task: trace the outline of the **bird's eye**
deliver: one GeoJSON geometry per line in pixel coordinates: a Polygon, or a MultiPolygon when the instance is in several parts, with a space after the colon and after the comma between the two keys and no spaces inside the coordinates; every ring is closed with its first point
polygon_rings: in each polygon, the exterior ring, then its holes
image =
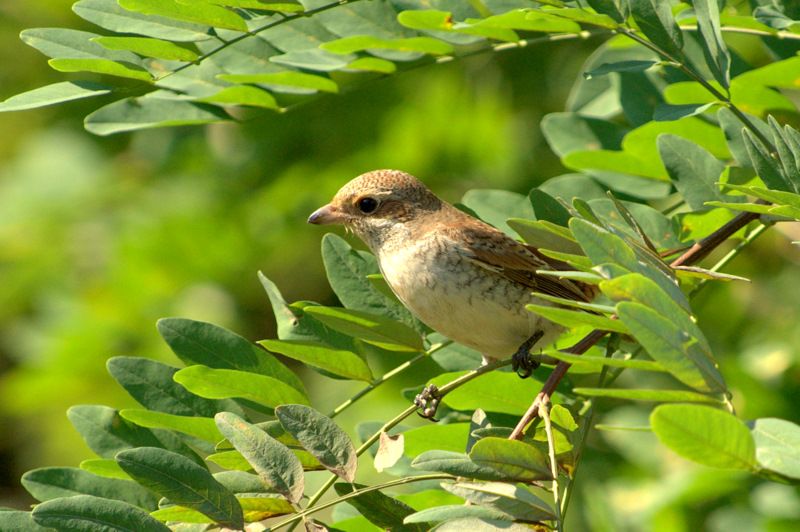
{"type": "Polygon", "coordinates": [[[369,214],[373,212],[377,209],[378,205],[378,201],[374,198],[370,197],[363,197],[357,201],[357,206],[360,211],[365,214],[369,214]]]}

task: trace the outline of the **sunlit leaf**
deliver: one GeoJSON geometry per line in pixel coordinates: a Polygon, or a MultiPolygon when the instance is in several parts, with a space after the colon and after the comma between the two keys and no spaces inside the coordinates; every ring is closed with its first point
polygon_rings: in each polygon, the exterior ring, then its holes
{"type": "Polygon", "coordinates": [[[0,103],[0,112],[18,111],[48,106],[75,100],[105,95],[113,92],[113,87],[97,83],[85,81],[64,81],[41,87],[15,95],[0,103]]]}
{"type": "Polygon", "coordinates": [[[270,351],[281,354],[309,365],[342,377],[372,382],[373,377],[372,372],[364,359],[353,352],[330,347],[318,342],[282,340],[264,340],[258,343],[270,351]]]}
{"type": "Polygon", "coordinates": [[[756,420],[752,427],[752,435],[755,442],[756,460],[760,466],[783,475],[796,479],[800,478],[800,426],[785,420],[774,418],[762,418],[756,420]]]}
{"type": "Polygon", "coordinates": [[[501,473],[509,480],[525,481],[540,480],[551,478],[551,474],[547,461],[547,457],[536,448],[526,443],[516,440],[511,440],[502,438],[486,437],[476,442],[469,454],[470,459],[478,465],[491,468],[501,473]]]}
{"type": "Polygon", "coordinates": [[[745,424],[731,414],[711,407],[696,405],[660,405],[651,413],[650,422],[653,431],[663,443],[678,454],[693,461],[712,467],[751,470],[755,467],[756,457],[754,440],[745,424]]]}
{"type": "Polygon", "coordinates": [[[216,27],[246,32],[248,28],[245,22],[236,12],[205,2],[184,3],[177,0],[118,0],[119,4],[125,9],[136,12],[195,23],[205,24],[216,27]]]}
{"type": "Polygon", "coordinates": [[[266,406],[272,408],[280,404],[297,403],[308,404],[308,399],[304,393],[276,378],[244,371],[224,369],[216,369],[201,365],[193,365],[178,371],[173,378],[179,383],[194,394],[211,399],[244,398],[266,406]]]}

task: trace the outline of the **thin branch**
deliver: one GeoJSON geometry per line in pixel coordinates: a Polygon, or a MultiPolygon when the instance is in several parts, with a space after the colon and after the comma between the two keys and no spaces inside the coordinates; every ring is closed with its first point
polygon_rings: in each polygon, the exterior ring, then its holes
{"type": "Polygon", "coordinates": [[[551,473],[553,477],[552,486],[556,523],[556,528],[557,532],[563,532],[563,525],[561,509],[559,498],[558,471],[558,465],[555,452],[555,445],[551,421],[548,408],[549,402],[543,402],[540,409],[545,427],[545,432],[547,437],[549,458],[551,469],[551,473]]]}
{"type": "Polygon", "coordinates": [[[404,371],[418,362],[428,357],[437,351],[450,344],[452,341],[447,341],[436,344],[426,351],[399,365],[373,381],[368,385],[336,407],[327,417],[333,418],[338,415],[362,398],[395,376],[404,371]]]}
{"type": "MultiPolygon", "coordinates": [[[[455,379],[438,389],[438,397],[443,397],[450,392],[459,387],[474,379],[501,367],[510,365],[511,359],[506,360],[497,360],[471,371],[460,377],[455,379]]],[[[380,437],[380,433],[387,432],[402,421],[416,412],[418,407],[415,405],[411,405],[392,419],[384,424],[381,428],[371,435],[361,446],[356,449],[356,455],[359,456],[369,449],[380,437]]],[[[333,474],[318,491],[311,496],[307,505],[307,509],[313,507],[335,482],[338,477],[333,474]]]]}
{"type": "Polygon", "coordinates": [[[337,0],[337,1],[309,10],[285,16],[277,21],[272,21],[229,40],[224,42],[219,46],[200,56],[193,61],[185,64],[169,72],[155,80],[157,82],[185,69],[198,64],[206,59],[243,40],[257,35],[262,32],[300,18],[309,17],[336,7],[359,1],[360,0],[337,0]]]}
{"type": "Polygon", "coordinates": [[[734,104],[732,102],[730,96],[724,94],[718,90],[709,82],[679,59],[674,57],[670,54],[648,40],[640,36],[633,30],[626,27],[620,26],[618,31],[639,44],[649,49],[668,61],[674,66],[693,79],[703,87],[716,99],[724,103],[755,136],[768,148],[771,153],[776,151],[772,143],[752,122],[749,117],[734,104]]]}
{"type": "Polygon", "coordinates": [[[369,492],[376,491],[400,485],[432,480],[445,480],[454,479],[458,478],[447,474],[430,474],[407,477],[384,483],[365,487],[354,491],[315,507],[309,507],[302,511],[270,527],[270,530],[276,530],[285,526],[290,525],[304,518],[309,515],[369,492]]]}

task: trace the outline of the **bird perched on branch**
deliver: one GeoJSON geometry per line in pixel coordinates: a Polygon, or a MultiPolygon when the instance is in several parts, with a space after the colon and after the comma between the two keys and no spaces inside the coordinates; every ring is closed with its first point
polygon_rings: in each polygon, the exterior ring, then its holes
{"type": "Polygon", "coordinates": [[[589,301],[594,295],[594,286],[536,273],[540,270],[570,269],[565,264],[546,257],[533,247],[517,241],[499,230],[461,211],[439,198],[414,176],[395,170],[375,170],[355,178],[339,190],[330,203],[316,210],[307,221],[313,224],[341,224],[360,237],[376,256],[383,277],[402,303],[423,322],[438,332],[481,353],[485,361],[513,357],[514,368],[525,377],[537,366],[529,357],[529,349],[553,342],[563,328],[525,309],[527,303],[551,304],[530,295],[534,291],[574,300],[589,301]]]}

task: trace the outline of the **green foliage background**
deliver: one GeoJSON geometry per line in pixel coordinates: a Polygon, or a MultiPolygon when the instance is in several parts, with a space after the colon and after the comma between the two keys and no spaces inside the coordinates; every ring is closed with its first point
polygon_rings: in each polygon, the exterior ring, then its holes
{"type": "MultiPolygon", "coordinates": [[[[97,104],[83,102],[0,116],[0,462],[3,505],[21,507],[33,501],[18,490],[20,473],[37,466],[73,464],[92,455],[63,415],[69,405],[87,403],[134,405],[105,371],[105,359],[117,355],[148,356],[173,363],[175,359],[154,330],[155,320],[164,316],[181,316],[221,324],[251,339],[274,337],[273,317],[255,273],[261,269],[280,286],[287,300],[306,299],[332,303],[318,250],[321,232],[305,224],[305,217],[351,177],[377,167],[401,168],[420,177],[442,196],[454,202],[469,188],[498,188],[523,192],[565,171],[544,141],[538,125],[544,114],[560,110],[585,58],[597,41],[541,44],[524,50],[479,56],[382,80],[345,95],[317,100],[285,115],[269,115],[243,124],[145,131],[102,139],[85,134],[80,121],[97,104]]],[[[726,529],[730,526],[786,530],[800,517],[798,489],[694,466],[658,445],[654,435],[606,432],[595,436],[585,459],[582,497],[572,505],[591,518],[593,529],[726,529]]],[[[729,272],[752,278],[754,283],[713,284],[692,303],[717,357],[742,419],[770,416],[797,421],[796,398],[800,392],[800,288],[797,283],[800,252],[788,242],[800,239],[796,224],[770,231],[733,264],[729,272]]],[[[69,9],[71,1],[34,0],[0,6],[0,98],[62,78],[16,35],[24,27],[64,26],[87,29],[69,9]]],[[[344,386],[307,374],[314,404],[336,405],[359,387],[344,386]]],[[[412,372],[375,396],[375,417],[404,404],[397,390],[421,379],[412,372]]],[[[604,423],[645,421],[646,408],[609,400],[604,406],[604,423]]],[[[767,61],[764,51],[751,46],[747,37],[735,36],[729,44],[752,64],[767,61]]],[[[350,429],[359,420],[345,415],[337,422],[350,429]]]]}
{"type": "MultiPolygon", "coordinates": [[[[20,473],[35,466],[73,462],[90,454],[63,414],[69,405],[84,403],[133,404],[106,373],[104,361],[112,355],[140,355],[175,361],[153,327],[157,318],[174,315],[214,322],[254,339],[275,336],[270,308],[255,274],[260,269],[276,281],[288,300],[305,299],[332,302],[319,255],[320,231],[304,223],[308,215],[354,175],[379,167],[400,168],[419,176],[453,202],[470,188],[506,188],[522,192],[559,171],[559,163],[544,143],[536,125],[545,113],[560,109],[589,45],[564,47],[555,44],[520,53],[483,57],[422,70],[374,84],[352,94],[317,101],[286,115],[272,115],[246,124],[159,130],[101,139],[84,133],[80,121],[93,104],[79,102],[39,110],[0,115],[0,221],[0,249],[3,277],[0,298],[3,373],[0,393],[5,427],[2,445],[8,458],[6,487],[17,486],[20,473]]],[[[19,41],[18,32],[25,27],[66,26],[90,30],[69,8],[73,1],[36,1],[27,5],[4,5],[0,20],[2,97],[59,79],[38,53],[19,41]]]]}

